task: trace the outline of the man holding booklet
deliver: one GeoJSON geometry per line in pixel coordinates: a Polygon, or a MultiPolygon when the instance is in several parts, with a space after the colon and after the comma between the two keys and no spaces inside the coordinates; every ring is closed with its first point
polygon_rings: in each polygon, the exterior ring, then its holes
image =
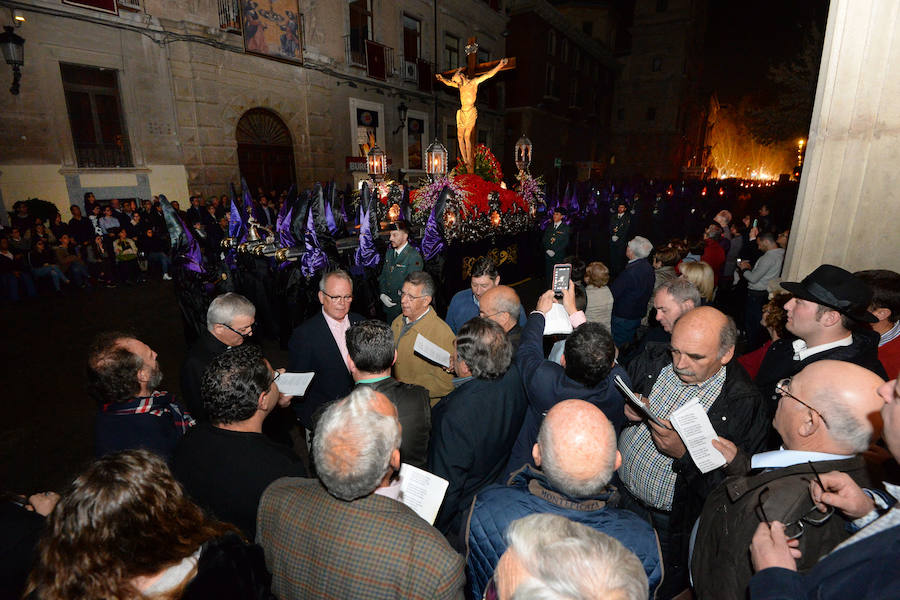
{"type": "Polygon", "coordinates": [[[724,459],[710,442],[717,435],[727,438],[748,454],[761,448],[768,430],[761,396],[744,369],[733,359],[737,331],[732,319],[712,307],[700,307],[687,312],[675,323],[670,347],[651,345],[629,365],[629,373],[634,391],[659,423],[654,422],[627,402],[625,412],[632,423],[624,429],[619,439],[622,465],[619,471],[623,507],[634,511],[652,524],[658,533],[665,567],[665,576],[657,597],[672,598],[687,586],[687,552],[690,530],[710,492],[724,479],[724,459]]]}

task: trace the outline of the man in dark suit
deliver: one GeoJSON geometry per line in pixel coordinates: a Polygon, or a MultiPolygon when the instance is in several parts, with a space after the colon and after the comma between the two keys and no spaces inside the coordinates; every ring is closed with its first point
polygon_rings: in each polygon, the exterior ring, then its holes
{"type": "Polygon", "coordinates": [[[201,396],[201,384],[204,372],[210,363],[229,348],[242,345],[247,337],[251,336],[254,332],[256,307],[249,300],[240,294],[231,292],[217,296],[211,303],[207,311],[207,329],[190,348],[181,369],[181,389],[184,403],[191,415],[199,424],[210,421],[201,396]]]}
{"type": "Polygon", "coordinates": [[[655,284],[655,272],[647,258],[653,250],[651,242],[644,237],[638,236],[628,242],[626,249],[627,266],[608,287],[614,298],[611,320],[611,332],[617,347],[621,347],[633,340],[638,327],[646,312],[655,284]]]}
{"type": "Polygon", "coordinates": [[[352,326],[346,333],[350,372],[357,386],[366,385],[388,397],[396,405],[402,430],[401,461],[422,469],[426,469],[428,445],[431,431],[431,409],[428,389],[418,385],[402,383],[391,377],[391,368],[397,357],[391,327],[381,321],[367,320],[352,326]]]}
{"type": "Polygon", "coordinates": [[[432,526],[403,504],[383,494],[400,463],[400,427],[395,406],[384,395],[362,385],[344,399],[325,408],[318,422],[312,450],[319,479],[281,478],[266,489],[260,502],[257,525],[257,542],[264,548],[267,566],[272,574],[272,591],[280,598],[397,598],[462,599],[464,561],[432,526]]]}
{"type": "Polygon", "coordinates": [[[783,338],[773,343],[764,358],[755,381],[766,402],[769,415],[773,415],[779,398],[774,389],[779,381],[794,375],[813,362],[821,360],[836,360],[855,363],[886,379],[886,373],[878,358],[879,335],[865,326],[878,320],[868,311],[873,295],[872,291],[862,280],[840,267],[826,264],[817,268],[800,282],[782,282],[782,287],[795,296],[784,305],[788,315],[786,329],[797,338],[783,338]]]}
{"type": "Polygon", "coordinates": [[[568,211],[563,207],[555,207],[552,217],[552,220],[544,232],[542,239],[542,245],[545,255],[545,277],[547,282],[552,285],[552,273],[554,265],[560,263],[564,262],[565,251],[569,243],[570,235],[570,227],[563,220],[568,211]]]}
{"type": "Polygon", "coordinates": [[[461,548],[464,544],[464,536],[459,536],[464,517],[476,492],[496,481],[502,473],[524,418],[527,403],[521,377],[515,365],[511,365],[512,349],[506,334],[497,323],[482,317],[475,317],[462,326],[457,337],[455,366],[458,377],[456,389],[435,406],[432,412],[433,422],[429,464],[431,472],[448,480],[449,485],[435,525],[461,548]]]}
{"type": "Polygon", "coordinates": [[[337,270],[323,274],[320,281],[318,297],[322,306],[322,312],[308,320],[295,329],[289,341],[289,372],[315,372],[314,376],[302,400],[295,399],[293,406],[302,425],[308,430],[313,430],[312,416],[319,407],[348,394],[354,384],[349,369],[345,334],[350,326],[363,320],[361,316],[350,311],[353,294],[353,282],[345,271],[337,270]]]}
{"type": "MultiPolygon", "coordinates": [[[[863,491],[847,474],[834,472],[820,475],[824,490],[816,482],[810,483],[810,494],[823,513],[832,508],[841,512],[846,519],[854,519],[854,529],[869,522],[803,574],[797,573],[797,561],[800,553],[788,540],[785,534],[785,525],[777,521],[759,524],[751,545],[751,558],[756,575],[751,579],[749,588],[751,600],[801,599],[814,598],[825,600],[852,598],[859,600],[887,599],[900,597],[900,578],[897,574],[897,565],[900,560],[900,506],[895,501],[900,494],[900,487],[885,483],[889,494],[874,490],[863,491]]],[[[896,379],[879,386],[878,393],[885,402],[881,409],[886,445],[895,459],[900,460],[900,388],[896,379]]]]}

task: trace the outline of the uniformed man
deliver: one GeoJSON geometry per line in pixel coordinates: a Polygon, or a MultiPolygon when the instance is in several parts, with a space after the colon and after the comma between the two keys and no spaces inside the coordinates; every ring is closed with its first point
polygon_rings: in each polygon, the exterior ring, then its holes
{"type": "Polygon", "coordinates": [[[567,208],[556,206],[554,210],[551,223],[549,224],[544,232],[542,240],[542,246],[545,253],[545,265],[546,278],[552,287],[552,274],[554,265],[564,262],[565,252],[568,245],[570,237],[570,227],[562,221],[567,213],[567,208]]]}
{"type": "Polygon", "coordinates": [[[419,252],[408,243],[409,233],[409,223],[404,220],[400,220],[390,225],[390,247],[386,253],[382,271],[379,277],[380,299],[383,305],[387,322],[391,323],[401,313],[400,300],[400,290],[407,275],[413,272],[422,270],[424,262],[419,252]]]}

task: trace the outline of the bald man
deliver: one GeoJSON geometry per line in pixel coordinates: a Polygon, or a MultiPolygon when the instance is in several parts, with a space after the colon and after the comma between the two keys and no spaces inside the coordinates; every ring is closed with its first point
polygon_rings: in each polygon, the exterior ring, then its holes
{"type": "Polygon", "coordinates": [[[737,447],[750,454],[759,450],[767,437],[769,428],[765,415],[762,397],[744,369],[733,359],[737,330],[731,318],[711,307],[699,307],[684,313],[674,324],[670,346],[652,344],[629,364],[629,371],[634,391],[644,397],[650,409],[663,422],[665,428],[642,419],[637,412],[626,406],[625,413],[632,424],[624,429],[618,441],[623,462],[618,474],[621,481],[622,506],[637,513],[651,523],[659,535],[665,567],[665,577],[658,594],[662,599],[677,596],[688,584],[688,537],[706,498],[727,476],[722,468],[702,474],[688,453],[681,439],[666,420],[673,411],[696,399],[707,414],[716,433],[734,442],[737,447]]]}
{"type": "Polygon", "coordinates": [[[522,330],[521,319],[523,311],[520,299],[514,289],[505,285],[497,285],[481,294],[479,305],[479,316],[490,319],[499,324],[504,329],[513,348],[513,355],[515,355],[521,341],[522,330]]]}
{"type": "Polygon", "coordinates": [[[877,391],[883,380],[871,371],[851,363],[827,360],[812,363],[791,379],[782,380],[776,388],[780,397],[773,423],[784,443],[783,449],[754,455],[751,459],[725,438],[713,442],[729,462],[725,472],[736,475],[727,479],[707,500],[699,522],[691,568],[697,598],[744,600],[752,572],[746,550],[760,521],[788,522],[788,537],[803,531],[798,540],[802,556],[796,566],[802,572],[814,566],[820,558],[851,535],[843,518],[828,518],[815,510],[808,489],[819,473],[844,472],[860,486],[871,486],[862,454],[881,433],[880,410],[884,403],[877,391]],[[760,474],[745,475],[752,469],[764,469],[760,474]]]}
{"type": "Polygon", "coordinates": [[[588,402],[574,399],[561,401],[548,412],[542,423],[537,442],[533,448],[533,456],[537,469],[526,466],[514,474],[506,486],[494,485],[477,495],[473,503],[470,515],[467,568],[473,597],[479,598],[506,548],[505,532],[512,521],[534,513],[554,513],[583,524],[616,538],[640,559],[649,581],[650,598],[662,575],[660,556],[656,537],[650,525],[629,511],[610,507],[606,504],[614,490],[607,485],[622,460],[616,446],[615,430],[602,411],[588,402]]]}

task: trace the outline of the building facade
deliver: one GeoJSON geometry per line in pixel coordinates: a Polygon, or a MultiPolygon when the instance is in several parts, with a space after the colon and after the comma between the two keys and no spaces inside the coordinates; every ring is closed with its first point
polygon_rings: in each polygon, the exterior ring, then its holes
{"type": "Polygon", "coordinates": [[[709,95],[701,89],[702,52],[706,27],[707,0],[635,0],[632,26],[629,31],[631,47],[620,59],[622,68],[615,84],[615,94],[611,124],[612,136],[611,175],[615,177],[641,176],[651,178],[674,178],[700,171],[704,156],[705,126],[709,95]]]}
{"type": "MultiPolygon", "coordinates": [[[[352,185],[365,176],[364,154],[375,142],[388,154],[395,178],[401,172],[414,183],[424,172],[424,150],[436,136],[455,154],[457,95],[434,87],[434,72],[465,65],[465,38],[477,35],[481,60],[504,56],[503,33],[507,18],[497,0],[459,0],[444,3],[425,0],[273,0],[265,3],[251,0],[32,0],[0,3],[0,25],[11,24],[14,11],[26,19],[15,31],[26,40],[21,93],[0,95],[0,201],[7,211],[15,201],[36,197],[53,202],[67,216],[69,204],[81,203],[85,192],[92,192],[99,198],[148,198],[161,193],[184,202],[189,194],[224,195],[243,175],[252,189],[284,189],[294,182],[304,188],[320,180],[352,185]]],[[[503,155],[502,80],[479,104],[478,138],[503,155]]]]}
{"type": "MultiPolygon", "coordinates": [[[[544,0],[510,0],[507,46],[509,54],[517,57],[517,70],[506,83],[506,147],[512,147],[521,134],[527,135],[534,145],[531,173],[543,174],[548,183],[585,180],[592,176],[602,176],[608,149],[613,84],[618,66],[612,53],[604,41],[609,39],[608,3],[563,3],[557,7],[544,0]],[[570,15],[566,10],[574,10],[571,4],[578,4],[577,11],[570,15]],[[591,27],[584,26],[583,22],[591,22],[591,27]]],[[[513,171],[512,157],[503,157],[504,171],[513,171]]]]}

